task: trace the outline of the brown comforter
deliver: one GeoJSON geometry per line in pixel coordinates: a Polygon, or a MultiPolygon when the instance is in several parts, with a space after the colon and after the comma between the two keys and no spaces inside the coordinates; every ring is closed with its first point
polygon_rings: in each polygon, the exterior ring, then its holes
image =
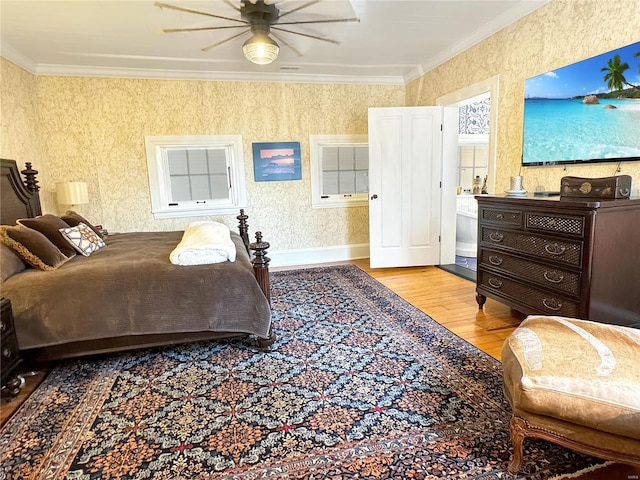
{"type": "Polygon", "coordinates": [[[254,277],[252,266],[240,236],[231,233],[237,250],[237,261],[205,265],[179,266],[170,263],[169,254],[181,240],[183,232],[118,233],[107,238],[107,246],[88,257],[78,255],[54,271],[45,272],[30,268],[6,280],[2,285],[2,296],[11,300],[20,350],[88,340],[137,335],[189,332],[238,332],[267,338],[270,326],[270,308],[254,277]]]}

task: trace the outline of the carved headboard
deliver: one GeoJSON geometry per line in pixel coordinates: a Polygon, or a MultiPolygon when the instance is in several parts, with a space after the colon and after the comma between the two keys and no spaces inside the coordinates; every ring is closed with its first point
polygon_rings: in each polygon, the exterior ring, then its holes
{"type": "Polygon", "coordinates": [[[14,225],[17,219],[35,217],[41,214],[41,207],[36,177],[37,171],[31,168],[31,163],[26,162],[26,169],[20,172],[15,161],[6,159],[1,159],[0,194],[1,198],[0,209],[0,224],[7,225],[14,225]],[[23,182],[21,173],[25,175],[26,181],[23,182]]]}

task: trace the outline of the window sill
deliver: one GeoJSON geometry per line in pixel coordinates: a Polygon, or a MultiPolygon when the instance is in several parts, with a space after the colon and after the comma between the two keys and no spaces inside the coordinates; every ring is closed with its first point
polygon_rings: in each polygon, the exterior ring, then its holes
{"type": "Polygon", "coordinates": [[[161,210],[152,212],[155,219],[177,218],[188,217],[212,216],[217,215],[237,214],[241,208],[247,208],[244,206],[234,206],[230,205],[228,206],[209,208],[185,209],[174,208],[165,210],[161,210]]]}

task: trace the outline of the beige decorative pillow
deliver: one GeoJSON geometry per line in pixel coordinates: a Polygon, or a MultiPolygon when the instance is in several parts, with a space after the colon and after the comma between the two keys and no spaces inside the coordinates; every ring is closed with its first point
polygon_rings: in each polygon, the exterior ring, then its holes
{"type": "Polygon", "coordinates": [[[73,257],[76,253],[75,249],[67,242],[60,232],[60,229],[65,228],[69,226],[63,219],[51,214],[46,214],[33,218],[17,219],[18,224],[38,231],[44,235],[67,257],[73,257]]]}
{"type": "Polygon", "coordinates": [[[0,226],[0,242],[12,249],[18,256],[31,265],[39,269],[47,271],[56,269],[70,259],[62,254],[60,250],[41,233],[33,229],[21,226],[0,226]]]}
{"type": "Polygon", "coordinates": [[[90,255],[99,249],[106,246],[103,240],[97,236],[93,230],[88,226],[81,222],[77,226],[60,229],[60,231],[69,243],[71,245],[80,253],[85,256],[89,256],[90,255]]]}
{"type": "Polygon", "coordinates": [[[77,226],[78,224],[83,223],[92,229],[99,238],[103,239],[104,237],[100,231],[96,227],[75,211],[68,211],[60,218],[63,220],[71,227],[77,226]]]}

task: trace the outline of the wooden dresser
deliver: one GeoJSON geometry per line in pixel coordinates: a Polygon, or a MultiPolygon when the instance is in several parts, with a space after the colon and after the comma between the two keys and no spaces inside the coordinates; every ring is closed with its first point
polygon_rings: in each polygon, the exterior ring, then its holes
{"type": "Polygon", "coordinates": [[[568,316],[615,324],[640,327],[640,199],[596,200],[491,196],[478,196],[478,243],[477,300],[481,309],[488,296],[525,314],[539,314],[568,316]]]}

